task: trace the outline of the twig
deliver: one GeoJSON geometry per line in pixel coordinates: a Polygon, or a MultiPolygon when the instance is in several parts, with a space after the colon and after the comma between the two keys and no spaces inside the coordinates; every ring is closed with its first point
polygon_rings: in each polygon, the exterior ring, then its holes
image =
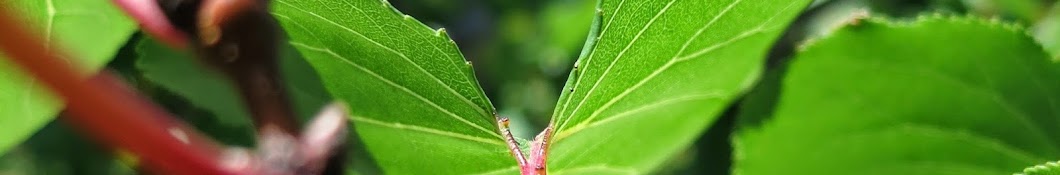
{"type": "Polygon", "coordinates": [[[8,8],[0,8],[0,47],[9,59],[48,88],[66,103],[69,114],[64,119],[105,143],[128,150],[140,156],[148,168],[155,168],[167,173],[182,174],[249,174],[247,167],[224,167],[219,160],[223,160],[219,147],[214,143],[172,118],[157,107],[116,82],[109,74],[103,73],[92,79],[87,80],[78,74],[74,67],[60,59],[54,50],[48,50],[38,36],[22,27],[24,23],[12,17],[8,8]]]}

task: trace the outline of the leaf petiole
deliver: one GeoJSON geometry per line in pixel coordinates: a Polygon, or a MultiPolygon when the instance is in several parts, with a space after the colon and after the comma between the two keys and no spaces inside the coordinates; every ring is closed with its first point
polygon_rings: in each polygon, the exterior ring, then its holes
{"type": "Polygon", "coordinates": [[[521,174],[526,175],[543,175],[547,174],[545,161],[547,156],[548,142],[551,136],[552,129],[551,126],[547,128],[537,136],[535,138],[531,143],[531,148],[529,158],[527,158],[519,147],[519,143],[511,133],[509,126],[510,120],[504,117],[498,117],[498,124],[500,131],[504,137],[509,149],[519,165],[521,174]]]}

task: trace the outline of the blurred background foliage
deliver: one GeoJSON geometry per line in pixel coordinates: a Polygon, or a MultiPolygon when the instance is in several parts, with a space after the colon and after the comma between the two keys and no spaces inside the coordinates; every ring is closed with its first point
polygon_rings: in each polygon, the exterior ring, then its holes
{"type": "MultiPolygon", "coordinates": [[[[595,12],[596,0],[389,0],[395,7],[434,28],[446,28],[466,58],[472,62],[479,81],[502,116],[512,118],[514,134],[522,138],[530,138],[546,126],[571,67],[581,51],[595,12]]],[[[856,18],[869,15],[906,21],[922,14],[947,14],[979,16],[1018,24],[1025,27],[1054,55],[1060,48],[1060,5],[1054,5],[1055,0],[817,0],[797,19],[774,47],[769,57],[767,73],[754,91],[776,91],[777,74],[782,73],[785,61],[802,43],[825,35],[856,18]]],[[[136,166],[135,158],[115,150],[109,150],[87,140],[60,119],[49,124],[21,145],[0,157],[0,175],[17,174],[130,174],[145,173],[136,166]]],[[[131,84],[171,112],[182,117],[204,132],[227,144],[253,147],[252,130],[247,120],[227,118],[217,114],[242,113],[205,108],[185,89],[169,87],[165,81],[179,81],[180,76],[147,78],[148,72],[163,70],[206,71],[206,69],[184,68],[188,63],[147,63],[138,63],[144,54],[136,50],[145,39],[135,35],[108,66],[110,70],[119,73],[131,84]]],[[[730,135],[738,106],[732,106],[716,123],[682,154],[669,160],[658,174],[730,174],[731,156],[730,135]]],[[[376,174],[380,173],[353,135],[351,139],[351,172],[357,174],[376,174]]],[[[302,62],[284,66],[291,86],[320,87],[316,75],[302,62]]],[[[215,82],[189,85],[209,86],[202,93],[222,94],[213,98],[235,98],[234,93],[215,82]]],[[[312,99],[298,107],[310,109],[323,104],[327,99],[312,99]]],[[[303,93],[318,94],[323,90],[309,88],[303,93]]],[[[299,110],[302,116],[311,115],[312,111],[299,110]]],[[[238,101],[238,99],[217,99],[221,101],[238,101]]]]}

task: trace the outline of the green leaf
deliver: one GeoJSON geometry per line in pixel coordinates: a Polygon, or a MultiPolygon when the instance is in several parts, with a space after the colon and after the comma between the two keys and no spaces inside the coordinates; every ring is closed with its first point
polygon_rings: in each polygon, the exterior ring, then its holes
{"type": "Polygon", "coordinates": [[[935,16],[922,18],[913,23],[892,23],[870,20],[841,29],[830,36],[813,43],[796,55],[780,85],[780,91],[773,106],[759,101],[767,98],[754,98],[745,106],[734,144],[735,172],[748,175],[765,174],[1008,174],[1013,170],[1060,157],[1060,80],[1060,71],[1047,55],[1022,29],[971,18],[948,18],[935,16]],[[769,110],[773,113],[753,112],[769,110]]]}
{"type": "MultiPolygon", "coordinates": [[[[25,25],[35,28],[47,42],[49,48],[67,53],[74,64],[93,72],[101,67],[112,58],[135,30],[137,26],[108,1],[94,0],[8,0],[0,3],[0,8],[9,8],[20,13],[28,23],[25,25]]],[[[4,152],[25,139],[53,118],[59,110],[61,105],[43,89],[5,59],[0,57],[0,129],[0,152],[4,152]]]]}
{"type": "Polygon", "coordinates": [[[704,2],[698,1],[656,0],[633,1],[604,0],[600,5],[599,30],[591,35],[587,46],[570,77],[554,113],[552,125],[555,129],[548,160],[548,169],[554,173],[588,174],[640,174],[649,173],[670,157],[689,145],[720,113],[729,103],[752,85],[760,74],[767,53],[775,40],[785,29],[787,25],[811,1],[756,1],[734,0],[704,2]]]}
{"type": "Polygon", "coordinates": [[[136,61],[136,67],[141,71],[144,78],[187,99],[190,103],[213,113],[222,123],[230,125],[250,125],[249,116],[235,88],[219,73],[196,62],[191,54],[173,50],[153,40],[140,40],[136,50],[139,57],[136,61]]]}
{"type": "MultiPolygon", "coordinates": [[[[587,67],[572,74],[568,87],[577,87],[573,94],[565,94],[565,100],[577,95],[578,100],[560,101],[564,111],[558,111],[559,130],[549,160],[550,170],[559,173],[614,173],[647,172],[695,138],[724,106],[756,79],[766,53],[787,24],[809,1],[770,3],[737,0],[717,3],[700,3],[688,1],[607,1],[602,4],[599,35],[592,35],[587,50],[594,51],[582,60],[587,67]],[[650,118],[644,116],[661,112],[666,118],[650,118]],[[684,81],[692,77],[703,81],[684,81]],[[589,82],[575,85],[577,81],[589,82]]],[[[332,95],[348,102],[358,132],[375,158],[388,174],[419,174],[516,173],[518,168],[497,131],[491,107],[454,44],[442,30],[435,31],[394,10],[384,2],[371,0],[347,2],[324,1],[300,2],[282,0],[275,3],[274,12],[291,36],[292,42],[317,69],[332,95]]]]}
{"type": "Polygon", "coordinates": [[[318,72],[325,86],[334,97],[347,103],[357,132],[374,158],[387,174],[463,174],[480,173],[509,168],[516,165],[500,135],[495,124],[494,111],[457,47],[443,30],[434,30],[397,11],[386,2],[377,0],[318,1],[277,0],[273,2],[273,12],[291,38],[291,45],[295,46],[318,72]]]}
{"type": "Polygon", "coordinates": [[[1041,164],[1025,168],[1022,172],[1023,173],[1015,173],[1018,175],[1060,175],[1060,162],[1049,162],[1041,164]]]}
{"type": "MultiPolygon", "coordinates": [[[[143,40],[137,47],[139,58],[136,63],[138,68],[146,79],[180,95],[188,100],[197,107],[205,109],[214,114],[223,124],[235,126],[246,126],[251,125],[248,112],[237,91],[230,81],[218,72],[196,62],[192,54],[176,51],[152,40],[143,40]]],[[[319,78],[298,52],[288,46],[281,50],[280,65],[287,89],[298,116],[304,119],[315,115],[325,103],[330,102],[330,97],[322,86],[319,78]]]]}

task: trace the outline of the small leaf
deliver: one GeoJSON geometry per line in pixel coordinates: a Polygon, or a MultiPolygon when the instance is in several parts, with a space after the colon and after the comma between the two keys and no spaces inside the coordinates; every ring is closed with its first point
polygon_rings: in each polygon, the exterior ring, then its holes
{"type": "Polygon", "coordinates": [[[292,43],[319,73],[328,91],[335,97],[347,102],[357,133],[386,174],[469,174],[511,169],[515,171],[516,164],[500,135],[493,115],[495,111],[481,89],[471,71],[471,66],[466,62],[456,46],[443,30],[434,30],[395,10],[386,1],[372,0],[322,0],[314,1],[278,0],[273,3],[274,14],[288,33],[292,43]]]}
{"type": "Polygon", "coordinates": [[[138,56],[136,66],[141,72],[145,79],[156,84],[185,98],[192,104],[213,113],[221,123],[228,125],[250,125],[249,116],[235,88],[220,74],[197,63],[191,54],[175,51],[156,41],[146,39],[141,41],[136,48],[138,56]]]}
{"type": "Polygon", "coordinates": [[[734,143],[734,171],[740,174],[754,175],[761,174],[1004,174],[1040,162],[1060,158],[1060,83],[1060,72],[1045,52],[1019,28],[971,18],[948,18],[935,16],[923,18],[908,24],[892,23],[870,20],[841,29],[832,35],[812,43],[796,56],[783,78],[775,106],[771,109],[759,100],[768,98],[754,98],[743,109],[734,143]],[[771,114],[757,111],[772,110],[771,114]]]}
{"type": "MultiPolygon", "coordinates": [[[[34,27],[50,48],[67,54],[75,65],[93,72],[113,58],[119,49],[136,29],[136,25],[108,1],[96,0],[8,0],[0,3],[0,8],[10,8],[20,14],[27,23],[26,27],[34,27]]],[[[55,99],[45,92],[44,88],[34,84],[30,78],[4,58],[0,58],[0,134],[0,153],[7,151],[12,146],[24,140],[41,127],[55,117],[61,106],[55,99]]]]}
{"type": "MultiPolygon", "coordinates": [[[[136,65],[146,79],[180,95],[188,100],[197,107],[205,109],[214,114],[222,124],[233,126],[247,126],[251,124],[248,113],[238,92],[229,80],[218,72],[196,62],[192,54],[175,51],[153,40],[142,40],[136,48],[139,55],[136,65]]],[[[304,119],[315,115],[325,104],[331,100],[315,72],[292,47],[288,46],[282,50],[279,62],[285,83],[298,116],[304,119]]]]}
{"type": "Polygon", "coordinates": [[[1049,162],[1041,164],[1025,168],[1022,172],[1023,173],[1016,173],[1016,175],[1060,175],[1060,162],[1049,162]]]}
{"type": "Polygon", "coordinates": [[[774,41],[801,10],[809,4],[809,0],[781,1],[752,1],[740,0],[708,1],[644,0],[640,1],[604,0],[600,5],[597,31],[590,36],[589,42],[570,77],[553,115],[551,127],[556,128],[548,160],[549,171],[554,173],[581,174],[641,174],[651,172],[680,150],[687,147],[720,113],[730,102],[753,84],[760,73],[767,53],[774,41]]]}

